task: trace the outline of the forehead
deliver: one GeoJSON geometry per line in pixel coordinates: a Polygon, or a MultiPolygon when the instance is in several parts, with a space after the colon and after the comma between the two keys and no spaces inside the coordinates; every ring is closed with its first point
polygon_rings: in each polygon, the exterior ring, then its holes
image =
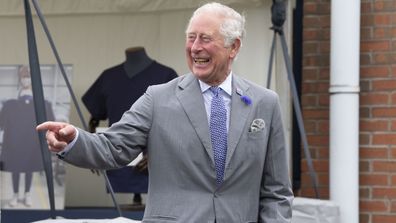
{"type": "Polygon", "coordinates": [[[191,33],[204,34],[213,35],[219,32],[220,25],[222,21],[222,19],[220,16],[207,13],[200,13],[202,14],[195,15],[191,20],[187,30],[187,33],[191,33]]]}

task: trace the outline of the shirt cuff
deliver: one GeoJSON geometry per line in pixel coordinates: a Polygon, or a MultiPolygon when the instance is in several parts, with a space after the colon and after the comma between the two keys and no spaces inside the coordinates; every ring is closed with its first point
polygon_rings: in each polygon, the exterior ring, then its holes
{"type": "Polygon", "coordinates": [[[77,128],[75,128],[76,131],[76,135],[74,139],[61,151],[56,154],[59,157],[57,158],[63,159],[66,154],[70,151],[76,142],[79,136],[79,132],[77,128]]]}

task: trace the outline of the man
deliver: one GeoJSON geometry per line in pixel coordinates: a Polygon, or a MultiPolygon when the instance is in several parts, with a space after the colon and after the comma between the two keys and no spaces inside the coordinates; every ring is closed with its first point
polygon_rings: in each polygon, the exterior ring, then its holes
{"type": "Polygon", "coordinates": [[[192,222],[203,223],[212,222],[221,223],[244,222],[291,222],[291,204],[293,196],[290,185],[282,124],[277,94],[240,78],[232,73],[231,65],[241,47],[245,21],[243,16],[226,6],[216,3],[208,3],[197,9],[190,20],[186,32],[186,56],[191,73],[175,79],[165,84],[149,87],[146,92],[123,116],[120,121],[114,124],[103,134],[91,134],[66,123],[48,122],[38,125],[37,130],[48,130],[46,136],[50,150],[58,153],[61,158],[70,163],[81,167],[107,169],[126,165],[143,150],[148,150],[149,188],[143,222],[192,222]]]}

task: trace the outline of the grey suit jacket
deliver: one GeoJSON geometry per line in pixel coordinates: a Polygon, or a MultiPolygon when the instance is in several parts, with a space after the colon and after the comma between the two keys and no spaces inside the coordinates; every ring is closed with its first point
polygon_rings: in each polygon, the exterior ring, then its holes
{"type": "Polygon", "coordinates": [[[216,175],[207,117],[198,81],[192,74],[187,74],[165,84],[148,87],[147,91],[123,116],[120,121],[114,124],[103,134],[91,134],[80,130],[79,137],[74,146],[64,157],[65,161],[81,167],[104,169],[116,168],[126,165],[143,150],[148,151],[149,185],[146,207],[143,222],[160,222],[201,223],[214,222],[221,223],[246,222],[265,222],[270,223],[291,222],[291,206],[293,195],[290,185],[283,130],[277,94],[233,75],[233,89],[231,103],[231,112],[224,182],[220,187],[216,187],[216,175]],[[264,127],[256,131],[251,131],[250,127],[254,119],[264,119],[264,127]],[[241,100],[242,95],[251,98],[251,103],[241,100]]]}

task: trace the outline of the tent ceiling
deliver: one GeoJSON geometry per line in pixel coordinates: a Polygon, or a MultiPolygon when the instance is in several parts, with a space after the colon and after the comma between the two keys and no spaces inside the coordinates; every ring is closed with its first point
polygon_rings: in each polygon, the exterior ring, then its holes
{"type": "MultiPolygon", "coordinates": [[[[118,13],[141,12],[163,11],[189,9],[195,8],[207,1],[201,0],[66,0],[37,0],[43,13],[56,15],[59,14],[74,14],[107,13],[118,13]]],[[[0,16],[23,15],[24,11],[23,6],[23,0],[0,0],[0,16]]],[[[265,2],[271,0],[218,0],[218,2],[228,5],[247,7],[259,7],[265,2]]]]}

